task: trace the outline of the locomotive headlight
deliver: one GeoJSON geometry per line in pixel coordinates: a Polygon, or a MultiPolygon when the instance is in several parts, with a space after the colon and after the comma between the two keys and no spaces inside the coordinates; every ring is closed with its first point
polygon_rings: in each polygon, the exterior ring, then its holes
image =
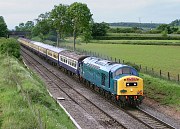
{"type": "Polygon", "coordinates": [[[129,90],[132,92],[133,92],[133,89],[129,90]]]}

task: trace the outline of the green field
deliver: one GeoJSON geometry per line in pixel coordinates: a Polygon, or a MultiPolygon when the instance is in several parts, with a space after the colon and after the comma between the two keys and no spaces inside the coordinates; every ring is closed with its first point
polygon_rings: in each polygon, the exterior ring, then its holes
{"type": "MultiPolygon", "coordinates": [[[[170,72],[170,76],[174,77],[172,78],[177,78],[177,75],[180,74],[180,66],[179,68],[180,60],[180,55],[178,54],[180,51],[180,46],[169,46],[149,45],[135,45],[115,44],[98,44],[92,43],[84,44],[86,43],[82,43],[76,45],[77,48],[82,49],[89,51],[96,52],[104,55],[107,56],[123,60],[125,60],[125,62],[130,62],[135,63],[140,65],[140,64],[145,67],[146,66],[151,69],[154,68],[154,72],[155,71],[159,72],[160,68],[162,70],[163,74],[167,75],[168,72],[170,72]]],[[[72,44],[68,43],[68,45],[72,46],[72,44]]]]}

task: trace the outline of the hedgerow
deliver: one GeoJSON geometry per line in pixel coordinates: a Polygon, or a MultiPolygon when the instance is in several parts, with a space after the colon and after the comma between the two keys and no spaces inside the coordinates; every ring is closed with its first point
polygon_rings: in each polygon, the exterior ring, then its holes
{"type": "Polygon", "coordinates": [[[154,37],[156,36],[152,37],[144,36],[140,37],[139,35],[139,37],[135,36],[95,36],[97,37],[93,37],[93,39],[100,40],[180,40],[180,37],[177,36],[175,37],[176,36],[172,37],[168,36],[166,37],[160,36],[162,37],[158,36],[154,37]]]}

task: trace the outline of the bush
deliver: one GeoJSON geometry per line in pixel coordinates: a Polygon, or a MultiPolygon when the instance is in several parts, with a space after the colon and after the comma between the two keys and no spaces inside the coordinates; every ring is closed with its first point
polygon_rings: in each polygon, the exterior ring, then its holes
{"type": "Polygon", "coordinates": [[[12,39],[7,39],[4,38],[0,39],[0,50],[1,54],[5,54],[8,53],[8,55],[13,56],[17,58],[20,58],[20,46],[18,42],[16,41],[18,40],[12,39]]]}

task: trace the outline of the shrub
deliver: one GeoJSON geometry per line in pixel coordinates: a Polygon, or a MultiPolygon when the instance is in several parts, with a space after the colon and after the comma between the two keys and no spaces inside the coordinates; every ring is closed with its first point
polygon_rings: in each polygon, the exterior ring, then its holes
{"type": "Polygon", "coordinates": [[[17,58],[21,57],[20,56],[20,46],[18,42],[16,41],[18,40],[12,39],[8,39],[2,38],[4,39],[0,39],[0,50],[1,54],[5,54],[8,53],[8,55],[13,56],[17,58]]]}

